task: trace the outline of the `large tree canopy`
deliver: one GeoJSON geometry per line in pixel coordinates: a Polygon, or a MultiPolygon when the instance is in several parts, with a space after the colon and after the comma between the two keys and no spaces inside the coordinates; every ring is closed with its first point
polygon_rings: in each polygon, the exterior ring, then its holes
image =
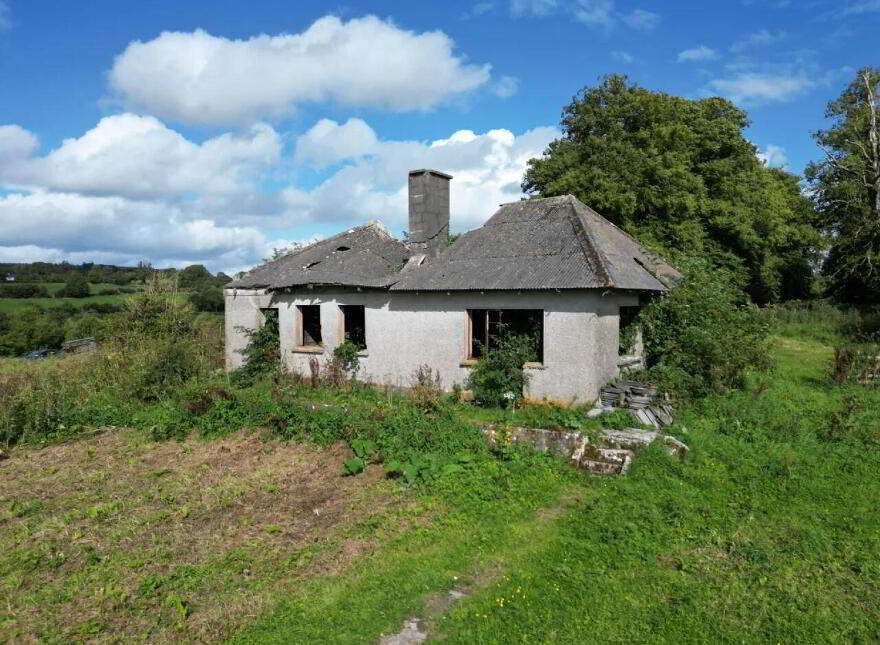
{"type": "Polygon", "coordinates": [[[542,158],[530,160],[522,188],[531,195],[550,196],[571,193],[648,245],[674,259],[677,253],[698,254],[737,273],[753,299],[761,303],[808,295],[812,275],[811,263],[820,240],[815,228],[815,213],[809,200],[801,194],[799,178],[780,169],[765,167],[757,157],[755,147],[742,134],[748,123],[747,114],[730,102],[718,97],[695,100],[647,90],[629,83],[625,76],[611,75],[600,86],[584,88],[562,112],[563,137],[552,142],[542,158]]]}
{"type": "Polygon", "coordinates": [[[816,132],[814,136],[826,155],[823,161],[810,164],[806,174],[814,189],[813,194],[823,225],[831,240],[831,246],[823,271],[828,276],[830,293],[843,302],[865,305],[880,303],[880,105],[877,100],[880,83],[880,68],[863,68],[839,97],[828,104],[825,116],[836,121],[829,129],[816,132]]]}

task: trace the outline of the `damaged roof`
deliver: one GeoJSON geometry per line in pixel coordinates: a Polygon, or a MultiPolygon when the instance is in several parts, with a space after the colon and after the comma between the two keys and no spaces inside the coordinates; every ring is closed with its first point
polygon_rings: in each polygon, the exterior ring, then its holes
{"type": "Polygon", "coordinates": [[[464,234],[435,258],[424,261],[402,242],[391,236],[379,222],[372,222],[311,245],[260,266],[226,286],[230,288],[254,288],[277,289],[313,284],[386,288],[396,291],[568,289],[612,288],[630,290],[665,291],[680,274],[660,257],[644,248],[633,238],[571,195],[506,203],[481,227],[464,234]]]}
{"type": "Polygon", "coordinates": [[[571,195],[529,200],[505,204],[481,227],[464,234],[434,260],[404,273],[390,289],[410,291],[451,290],[492,290],[609,288],[656,291],[665,290],[680,274],[661,258],[642,247],[637,241],[571,195]]]}
{"type": "Polygon", "coordinates": [[[227,288],[256,288],[277,289],[311,284],[348,286],[387,287],[399,279],[398,273],[411,255],[406,245],[392,236],[379,222],[374,221],[310,245],[257,267],[238,279],[226,284],[227,288]]]}

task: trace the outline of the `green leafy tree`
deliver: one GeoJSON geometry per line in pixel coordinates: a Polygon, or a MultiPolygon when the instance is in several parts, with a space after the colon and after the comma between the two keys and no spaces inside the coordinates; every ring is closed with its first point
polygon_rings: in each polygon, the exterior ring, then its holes
{"type": "Polygon", "coordinates": [[[826,158],[808,165],[806,175],[813,189],[813,196],[831,245],[823,270],[828,279],[830,294],[840,301],[853,304],[868,305],[880,303],[880,104],[877,97],[880,84],[880,68],[862,68],[840,96],[827,105],[825,116],[835,122],[830,128],[816,132],[814,136],[826,158]]]}
{"type": "Polygon", "coordinates": [[[185,289],[193,289],[212,279],[211,273],[202,265],[190,265],[180,271],[178,275],[180,288],[185,289]]]}
{"type": "Polygon", "coordinates": [[[128,296],[123,303],[123,309],[116,321],[117,326],[116,335],[123,339],[138,336],[155,337],[164,336],[181,337],[188,336],[192,331],[193,312],[192,305],[179,293],[176,275],[163,275],[155,271],[147,280],[143,290],[128,296]]]}
{"type": "Polygon", "coordinates": [[[75,272],[70,275],[65,284],[56,294],[56,297],[79,298],[88,297],[90,294],[88,281],[83,273],[75,272]]]}
{"type": "Polygon", "coordinates": [[[675,260],[678,253],[698,254],[710,259],[713,265],[731,270],[757,303],[804,296],[809,291],[815,252],[821,240],[815,228],[815,215],[808,199],[802,196],[798,178],[782,170],[765,167],[756,156],[756,148],[742,135],[749,122],[746,113],[729,101],[717,97],[694,100],[637,87],[621,75],[611,75],[596,87],[587,87],[564,108],[562,119],[563,136],[550,144],[542,158],[531,160],[522,184],[525,191],[536,196],[574,195],[647,245],[675,260]]]}
{"type": "Polygon", "coordinates": [[[19,355],[35,349],[54,349],[59,347],[64,339],[64,329],[63,320],[59,317],[58,312],[48,311],[36,306],[28,306],[17,310],[0,318],[0,354],[13,355],[19,355]]]}
{"type": "Polygon", "coordinates": [[[197,311],[202,312],[209,312],[216,313],[224,311],[225,302],[223,292],[221,288],[208,283],[204,283],[190,296],[190,301],[197,311]]]}

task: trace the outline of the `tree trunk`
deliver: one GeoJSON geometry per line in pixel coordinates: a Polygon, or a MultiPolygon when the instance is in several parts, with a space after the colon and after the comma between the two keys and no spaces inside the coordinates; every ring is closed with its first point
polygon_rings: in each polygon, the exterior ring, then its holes
{"type": "Polygon", "coordinates": [[[870,69],[863,70],[863,80],[867,94],[867,102],[870,113],[870,121],[868,137],[869,141],[869,162],[871,169],[871,176],[870,181],[874,191],[874,215],[880,220],[880,127],[878,127],[878,106],[875,91],[876,82],[870,69]]]}

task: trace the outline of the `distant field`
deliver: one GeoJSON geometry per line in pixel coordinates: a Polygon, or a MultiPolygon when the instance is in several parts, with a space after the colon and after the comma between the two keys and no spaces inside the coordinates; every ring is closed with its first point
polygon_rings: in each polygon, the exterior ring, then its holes
{"type": "MultiPolygon", "coordinates": [[[[84,298],[32,298],[28,299],[0,298],[0,312],[9,312],[30,305],[38,305],[45,308],[61,306],[67,303],[79,306],[87,303],[118,304],[129,294],[121,294],[119,295],[94,295],[84,298]]],[[[90,293],[96,294],[106,289],[120,289],[119,285],[104,283],[90,284],[90,293]]],[[[55,294],[63,287],[65,283],[44,282],[46,283],[37,283],[44,287],[51,294],[55,294]]]]}

